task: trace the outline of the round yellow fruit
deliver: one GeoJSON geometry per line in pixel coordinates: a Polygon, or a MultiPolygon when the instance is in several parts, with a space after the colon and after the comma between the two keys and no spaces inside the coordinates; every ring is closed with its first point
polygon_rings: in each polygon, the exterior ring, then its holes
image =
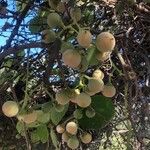
{"type": "Polygon", "coordinates": [[[76,123],[72,121],[73,122],[68,122],[66,126],[66,131],[72,135],[78,134],[77,133],[78,127],[76,123]]]}
{"type": "Polygon", "coordinates": [[[73,8],[71,8],[70,11],[70,15],[73,20],[77,22],[81,19],[81,9],[77,7],[73,8]]]}
{"type": "Polygon", "coordinates": [[[35,122],[37,120],[38,114],[36,111],[34,111],[31,113],[18,116],[18,119],[21,121],[25,122],[26,124],[30,124],[35,122]]]}
{"type": "Polygon", "coordinates": [[[72,68],[76,68],[80,65],[81,61],[81,55],[75,50],[66,50],[62,55],[62,59],[65,64],[66,65],[67,65],[72,68]]]}
{"type": "Polygon", "coordinates": [[[65,132],[65,130],[61,125],[57,125],[56,128],[57,133],[60,133],[61,134],[65,132]]]}
{"type": "Polygon", "coordinates": [[[47,18],[47,24],[48,24],[50,28],[61,26],[62,26],[62,21],[60,16],[56,13],[50,13],[47,18]]]}
{"type": "Polygon", "coordinates": [[[67,146],[72,149],[77,149],[79,146],[79,141],[76,136],[72,137],[67,141],[67,146]]]}
{"type": "Polygon", "coordinates": [[[90,31],[86,30],[83,30],[79,31],[79,32],[77,36],[77,40],[80,46],[84,47],[85,48],[89,48],[92,41],[92,33],[91,35],[90,31]]]}
{"type": "Polygon", "coordinates": [[[116,43],[115,38],[111,33],[107,32],[103,32],[99,34],[96,39],[96,45],[98,49],[102,52],[106,52],[111,51],[114,49],[116,43]]]}
{"type": "Polygon", "coordinates": [[[88,107],[91,103],[91,97],[87,94],[83,92],[79,94],[76,99],[77,99],[77,105],[84,108],[88,107]]]}
{"type": "Polygon", "coordinates": [[[80,94],[80,90],[79,89],[75,89],[74,91],[75,93],[75,97],[70,99],[71,102],[73,103],[77,103],[77,102],[76,98],[78,94],[79,95],[80,94]]]}
{"type": "Polygon", "coordinates": [[[84,134],[80,136],[81,141],[86,144],[90,143],[92,140],[92,135],[89,133],[84,133],[84,134]]]}
{"type": "Polygon", "coordinates": [[[111,97],[115,96],[116,92],[116,88],[112,85],[104,85],[104,87],[102,93],[105,97],[111,97]]]}
{"type": "Polygon", "coordinates": [[[5,102],[2,106],[2,110],[4,114],[8,117],[12,117],[16,116],[19,111],[19,108],[17,103],[13,101],[9,101],[5,102]]]}
{"type": "Polygon", "coordinates": [[[98,52],[96,56],[97,60],[102,61],[104,61],[110,58],[111,52],[98,52]]]}
{"type": "Polygon", "coordinates": [[[88,85],[87,84],[89,91],[97,93],[103,90],[104,83],[103,80],[99,79],[91,78],[90,80],[89,78],[88,85]]]}
{"type": "Polygon", "coordinates": [[[67,142],[69,139],[71,135],[66,131],[62,134],[62,141],[67,142]]]}
{"type": "Polygon", "coordinates": [[[104,77],[104,73],[99,69],[98,69],[94,71],[92,75],[94,77],[92,78],[99,79],[103,79],[104,77]]]}
{"type": "Polygon", "coordinates": [[[44,30],[43,32],[42,30],[42,34],[43,40],[42,41],[47,44],[54,41],[56,38],[55,32],[54,32],[50,30],[44,30]]]}

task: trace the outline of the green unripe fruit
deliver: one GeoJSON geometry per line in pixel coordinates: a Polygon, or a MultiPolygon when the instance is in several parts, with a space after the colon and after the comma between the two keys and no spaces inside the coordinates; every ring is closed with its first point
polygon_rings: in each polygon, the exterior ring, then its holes
{"type": "Polygon", "coordinates": [[[72,149],[77,149],[79,146],[79,141],[76,136],[74,136],[70,138],[67,142],[67,146],[72,149]]]}
{"type": "Polygon", "coordinates": [[[77,119],[81,119],[83,116],[82,110],[78,109],[76,109],[73,113],[74,117],[77,119]]]}
{"type": "Polygon", "coordinates": [[[54,42],[56,38],[56,36],[55,32],[54,32],[50,30],[44,30],[43,32],[42,30],[42,34],[43,40],[42,41],[47,44],[51,42],[54,42]]]}
{"type": "Polygon", "coordinates": [[[19,108],[17,103],[13,101],[9,101],[5,102],[2,106],[2,110],[4,114],[8,117],[12,117],[16,116],[19,111],[19,108]]]}
{"type": "Polygon", "coordinates": [[[101,91],[102,91],[104,84],[104,83],[100,78],[99,80],[94,78],[90,78],[92,79],[89,79],[88,83],[88,87],[89,91],[97,93],[101,91]]]}
{"type": "Polygon", "coordinates": [[[66,130],[62,135],[62,141],[67,142],[71,136],[66,130]]]}
{"type": "Polygon", "coordinates": [[[83,92],[79,94],[76,99],[77,99],[77,105],[84,108],[88,107],[91,103],[91,97],[87,94],[83,92]]]}
{"type": "Polygon", "coordinates": [[[76,7],[75,8],[71,8],[70,11],[70,15],[73,20],[77,22],[80,21],[81,17],[81,9],[76,7]]]}
{"type": "Polygon", "coordinates": [[[94,109],[92,108],[87,108],[85,113],[88,118],[93,118],[95,115],[96,114],[94,109]]]}
{"type": "Polygon", "coordinates": [[[99,34],[96,39],[96,45],[99,51],[100,50],[101,52],[105,52],[112,51],[114,48],[116,43],[115,38],[111,33],[107,32],[103,32],[99,34]]]}
{"type": "Polygon", "coordinates": [[[47,24],[48,24],[50,28],[58,27],[62,27],[63,25],[61,18],[57,13],[50,13],[47,18],[47,24]]]}

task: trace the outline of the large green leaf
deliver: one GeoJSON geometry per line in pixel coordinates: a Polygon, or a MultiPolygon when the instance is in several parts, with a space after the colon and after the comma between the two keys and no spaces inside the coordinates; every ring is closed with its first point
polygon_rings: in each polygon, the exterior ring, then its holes
{"type": "Polygon", "coordinates": [[[42,143],[46,143],[48,140],[49,136],[49,132],[46,125],[42,124],[44,125],[40,125],[39,128],[38,126],[36,132],[40,139],[42,143]]]}
{"type": "Polygon", "coordinates": [[[60,122],[67,111],[68,109],[68,105],[69,104],[65,105],[65,107],[63,111],[61,112],[56,111],[55,107],[51,108],[50,114],[50,118],[54,125],[55,124],[56,125],[60,122]]]}
{"type": "Polygon", "coordinates": [[[52,142],[56,149],[58,149],[59,142],[58,141],[57,136],[54,130],[53,129],[52,127],[50,133],[50,134],[52,142]]]}
{"type": "Polygon", "coordinates": [[[89,129],[99,129],[105,126],[112,118],[114,114],[114,107],[112,102],[110,98],[105,98],[107,97],[96,95],[98,96],[93,96],[92,98],[92,102],[91,107],[94,108],[94,109],[96,113],[94,117],[92,118],[88,118],[85,114],[85,112],[86,108],[83,112],[83,116],[82,119],[79,120],[79,123],[82,128],[89,129]]]}

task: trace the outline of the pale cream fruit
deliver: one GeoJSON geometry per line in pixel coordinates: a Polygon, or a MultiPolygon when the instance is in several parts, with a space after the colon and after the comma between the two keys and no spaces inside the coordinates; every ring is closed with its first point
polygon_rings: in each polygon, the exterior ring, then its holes
{"type": "Polygon", "coordinates": [[[63,126],[61,125],[57,125],[56,128],[57,133],[60,133],[61,134],[65,132],[65,130],[63,126]]]}
{"type": "Polygon", "coordinates": [[[112,85],[104,85],[104,87],[102,93],[105,97],[111,97],[115,96],[116,92],[116,88],[112,85]]]}
{"type": "Polygon", "coordinates": [[[89,133],[85,133],[81,135],[80,138],[83,143],[86,144],[90,143],[92,140],[92,135],[89,133]]]}
{"type": "Polygon", "coordinates": [[[101,52],[105,52],[112,51],[114,48],[116,43],[115,38],[111,33],[107,32],[103,32],[99,34],[96,39],[96,45],[99,51],[100,50],[101,52]]]}
{"type": "Polygon", "coordinates": [[[73,103],[77,103],[76,96],[77,98],[77,94],[78,96],[80,94],[80,90],[78,89],[73,90],[75,91],[75,95],[76,95],[75,97],[70,99],[71,102],[73,103]]]}
{"type": "Polygon", "coordinates": [[[87,84],[89,91],[93,92],[98,93],[103,90],[104,83],[103,80],[99,79],[91,78],[90,80],[89,78],[88,85],[87,84]]]}
{"type": "Polygon", "coordinates": [[[98,79],[103,79],[104,78],[104,74],[100,69],[96,69],[93,73],[93,75],[92,73],[93,78],[98,79]]]}
{"type": "Polygon", "coordinates": [[[5,102],[2,106],[2,110],[4,114],[8,117],[12,117],[16,116],[19,111],[19,108],[17,103],[13,101],[9,101],[5,102]]]}
{"type": "Polygon", "coordinates": [[[76,68],[80,65],[81,61],[81,55],[75,50],[66,50],[62,55],[62,59],[65,64],[66,65],[72,68],[76,68]]]}
{"type": "Polygon", "coordinates": [[[77,36],[77,40],[80,46],[84,47],[85,48],[89,48],[92,41],[92,33],[91,35],[90,31],[86,30],[83,30],[79,31],[79,32],[77,36]]]}
{"type": "Polygon", "coordinates": [[[72,121],[70,122],[68,122],[66,126],[66,131],[72,135],[78,134],[77,133],[78,127],[76,123],[72,121]]]}
{"type": "Polygon", "coordinates": [[[36,111],[34,111],[31,113],[18,116],[18,118],[19,120],[25,122],[26,124],[30,124],[35,122],[37,120],[38,114],[36,111]],[[21,119],[19,119],[19,118],[20,118],[21,119]]]}
{"type": "Polygon", "coordinates": [[[47,24],[48,24],[50,28],[57,27],[59,26],[60,27],[64,26],[63,25],[61,18],[57,13],[50,13],[47,18],[47,24]]]}
{"type": "Polygon", "coordinates": [[[54,32],[50,30],[45,30],[43,31],[42,32],[42,39],[43,37],[42,41],[47,44],[54,41],[56,38],[55,32],[54,32]]]}
{"type": "Polygon", "coordinates": [[[73,20],[77,22],[80,21],[81,17],[81,9],[77,7],[73,8],[71,8],[70,11],[70,15],[73,20]]]}
{"type": "Polygon", "coordinates": [[[79,94],[76,99],[77,99],[77,105],[84,108],[88,107],[91,103],[91,97],[87,94],[83,92],[79,94]]]}
{"type": "Polygon", "coordinates": [[[79,146],[79,141],[76,136],[74,136],[70,138],[67,142],[67,146],[72,149],[77,149],[79,146]]]}
{"type": "Polygon", "coordinates": [[[67,142],[71,136],[66,130],[62,135],[62,140],[63,142],[67,142]]]}
{"type": "Polygon", "coordinates": [[[111,54],[111,52],[98,52],[96,56],[97,60],[101,61],[105,61],[109,59],[111,54]]]}
{"type": "Polygon", "coordinates": [[[87,88],[86,88],[84,92],[89,95],[92,96],[96,94],[95,92],[91,91],[87,88]]]}

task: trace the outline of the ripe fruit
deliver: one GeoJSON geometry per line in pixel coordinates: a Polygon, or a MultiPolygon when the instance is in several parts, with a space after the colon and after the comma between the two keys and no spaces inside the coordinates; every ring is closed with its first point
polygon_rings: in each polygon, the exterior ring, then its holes
{"type": "Polygon", "coordinates": [[[61,26],[63,26],[63,24],[60,16],[56,13],[50,13],[47,18],[47,24],[48,24],[50,28],[61,26]]]}
{"type": "Polygon", "coordinates": [[[79,144],[79,141],[76,136],[74,136],[70,138],[67,142],[67,146],[72,149],[74,149],[78,148],[79,144]]]}
{"type": "Polygon", "coordinates": [[[99,79],[103,79],[104,77],[104,73],[99,69],[98,69],[94,71],[92,75],[94,77],[92,78],[99,79]]]}
{"type": "Polygon", "coordinates": [[[76,109],[73,113],[74,117],[77,119],[81,119],[83,116],[82,110],[78,109],[76,109]]]}
{"type": "Polygon", "coordinates": [[[75,94],[74,98],[72,98],[69,100],[73,103],[77,103],[76,97],[78,97],[76,96],[80,94],[80,90],[78,89],[76,89],[74,90],[75,94]]]}
{"type": "Polygon", "coordinates": [[[78,132],[77,131],[78,127],[76,123],[72,121],[73,122],[68,122],[66,126],[66,131],[71,134],[74,135],[78,132]]]}
{"type": "Polygon", "coordinates": [[[86,30],[83,30],[79,31],[79,32],[77,36],[77,40],[80,46],[84,47],[85,48],[89,48],[92,41],[92,33],[91,35],[90,31],[86,30]]]}
{"type": "Polygon", "coordinates": [[[56,131],[59,133],[64,133],[65,129],[60,125],[57,125],[56,127],[56,131]]]}
{"type": "Polygon", "coordinates": [[[62,141],[67,142],[69,139],[71,135],[67,132],[65,131],[62,135],[62,141]]]}
{"type": "Polygon", "coordinates": [[[85,93],[91,96],[95,95],[96,93],[92,91],[90,91],[87,87],[85,90],[85,93]]]}
{"type": "Polygon", "coordinates": [[[70,15],[73,20],[74,21],[78,22],[81,18],[81,9],[76,7],[75,8],[71,8],[70,11],[70,15]]]}
{"type": "Polygon", "coordinates": [[[96,114],[94,109],[90,107],[89,109],[88,107],[85,113],[88,118],[93,118],[95,115],[96,114]]]}
{"type": "MultiPolygon", "coordinates": [[[[27,124],[29,124],[35,122],[37,120],[37,116],[38,116],[36,111],[32,111],[34,112],[28,114],[22,115],[22,121],[26,123],[27,124]]],[[[19,119],[19,118],[18,117],[18,119],[19,119]]]]}
{"type": "Polygon", "coordinates": [[[65,64],[66,65],[67,65],[72,68],[77,68],[81,62],[81,55],[75,50],[69,50],[71,49],[67,50],[62,54],[62,59],[65,64]]]}
{"type": "Polygon", "coordinates": [[[83,143],[87,144],[91,142],[92,140],[92,135],[89,133],[85,133],[81,135],[80,138],[83,143]]]}
{"type": "Polygon", "coordinates": [[[96,45],[98,49],[102,52],[106,52],[111,51],[114,49],[116,41],[115,42],[115,38],[111,33],[107,32],[103,32],[99,34],[96,39],[96,45]]]}
{"type": "Polygon", "coordinates": [[[116,93],[116,88],[112,85],[104,85],[104,87],[102,93],[105,97],[113,97],[116,93]]]}
{"type": "Polygon", "coordinates": [[[83,107],[83,108],[88,107],[91,103],[91,97],[87,94],[83,92],[79,94],[76,99],[77,99],[77,102],[78,106],[83,107]]]}
{"type": "Polygon", "coordinates": [[[8,117],[12,117],[16,116],[19,111],[19,108],[17,103],[13,101],[9,101],[5,102],[2,106],[2,110],[4,114],[8,117]]]}
{"type": "Polygon", "coordinates": [[[104,61],[110,58],[110,56],[111,52],[98,52],[96,56],[97,60],[102,61],[104,61]]]}
{"type": "Polygon", "coordinates": [[[48,43],[53,42],[54,41],[56,37],[55,32],[54,32],[50,30],[45,30],[43,31],[42,32],[42,36],[43,40],[42,41],[47,44],[48,43]]]}
{"type": "Polygon", "coordinates": [[[102,80],[100,78],[99,80],[94,78],[91,78],[90,80],[89,78],[88,85],[87,84],[89,91],[97,93],[101,91],[102,91],[104,84],[102,80]]]}

